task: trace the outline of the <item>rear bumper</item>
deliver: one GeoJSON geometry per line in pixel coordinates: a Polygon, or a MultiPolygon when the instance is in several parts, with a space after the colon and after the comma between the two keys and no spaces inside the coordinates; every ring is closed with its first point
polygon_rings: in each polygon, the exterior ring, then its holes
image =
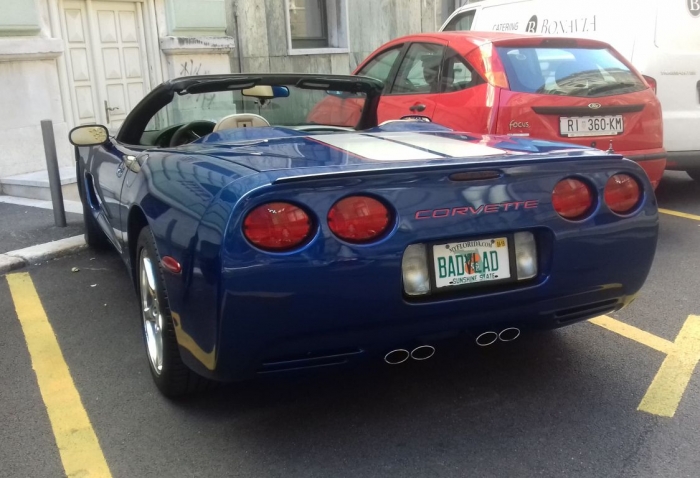
{"type": "Polygon", "coordinates": [[[700,169],[700,149],[695,151],[675,151],[667,153],[667,169],[672,170],[679,170],[684,171],[694,169],[700,169]]]}
{"type": "Polygon", "coordinates": [[[328,260],[313,264],[261,264],[251,270],[232,270],[224,274],[224,293],[216,366],[211,370],[204,370],[195,363],[188,361],[198,372],[217,380],[241,380],[263,373],[345,364],[372,357],[379,357],[396,348],[408,349],[423,344],[437,345],[441,339],[464,336],[465,340],[487,330],[499,331],[511,326],[524,331],[559,327],[617,310],[631,302],[642,286],[651,266],[656,246],[658,219],[654,206],[640,212],[639,220],[607,224],[598,228],[538,241],[541,275],[533,282],[507,289],[484,289],[418,301],[407,300],[402,294],[400,257],[368,257],[345,261],[328,260]]]}
{"type": "Polygon", "coordinates": [[[518,327],[523,333],[561,327],[618,310],[632,302],[636,294],[623,287],[601,285],[598,290],[561,296],[523,306],[509,304],[508,296],[503,297],[504,304],[497,308],[472,311],[468,307],[454,308],[449,316],[427,307],[420,317],[401,317],[388,312],[378,318],[368,307],[343,306],[343,314],[340,309],[328,310],[325,314],[308,316],[283,315],[278,318],[294,323],[300,328],[302,319],[307,321],[304,333],[291,333],[284,327],[275,329],[273,324],[267,322],[265,336],[246,334],[243,329],[230,323],[225,325],[226,339],[221,346],[228,351],[220,356],[216,370],[207,374],[212,378],[225,381],[249,379],[257,375],[323,367],[346,365],[372,359],[379,361],[388,351],[400,348],[409,350],[421,345],[439,346],[442,342],[452,339],[461,339],[465,345],[472,345],[474,338],[484,331],[499,332],[509,327],[518,327]],[[373,323],[358,327],[353,321],[343,318],[344,312],[375,319],[373,323]]]}
{"type": "Polygon", "coordinates": [[[619,152],[626,158],[635,161],[644,169],[654,189],[657,187],[667,166],[667,159],[668,153],[662,149],[657,150],[645,151],[627,151],[619,152]]]}
{"type": "MultiPolygon", "coordinates": [[[[248,208],[276,199],[307,205],[321,219],[340,196],[371,190],[396,206],[397,213],[395,228],[386,238],[370,245],[351,245],[336,238],[323,220],[319,220],[315,235],[301,249],[282,253],[265,253],[252,247],[241,234],[243,215],[227,212],[231,218],[220,246],[198,250],[191,277],[183,272],[180,284],[192,280],[190,289],[178,289],[176,281],[170,283],[171,310],[179,314],[176,326],[181,328],[178,338],[186,364],[202,375],[219,380],[238,380],[269,372],[343,364],[367,357],[384,355],[390,349],[438,343],[440,339],[515,326],[524,330],[558,327],[617,309],[632,301],[646,280],[656,249],[658,218],[654,194],[638,165],[618,158],[591,160],[585,157],[577,161],[540,163],[507,168],[500,182],[478,185],[439,181],[447,173],[438,171],[315,181],[263,189],[244,206],[248,208]],[[403,297],[401,262],[404,249],[414,243],[438,244],[519,232],[530,231],[536,236],[539,276],[528,282],[435,294],[419,300],[403,297]],[[573,174],[584,177],[598,194],[594,210],[586,220],[564,221],[551,207],[551,192],[559,180],[573,174]],[[645,194],[638,210],[629,217],[621,217],[608,210],[601,195],[611,175],[623,172],[637,176],[645,194]],[[474,209],[480,198],[508,201],[536,200],[539,206],[528,210],[466,215],[436,216],[427,221],[416,217],[416,212],[469,204],[474,209]]],[[[209,244],[221,235],[201,229],[209,244]]]]}

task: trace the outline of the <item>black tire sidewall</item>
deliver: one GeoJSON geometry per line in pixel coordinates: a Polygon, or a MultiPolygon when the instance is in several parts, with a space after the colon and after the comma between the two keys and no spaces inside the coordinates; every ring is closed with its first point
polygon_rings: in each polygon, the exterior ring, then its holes
{"type": "Polygon", "coordinates": [[[182,393],[181,376],[184,365],[181,360],[171,314],[168,297],[165,287],[164,275],[155,243],[150,227],[146,226],[140,232],[137,244],[136,252],[137,270],[136,279],[139,284],[142,265],[141,260],[141,255],[144,250],[154,265],[155,275],[155,285],[160,311],[164,318],[163,343],[163,363],[161,373],[156,372],[148,355],[145,330],[143,320],[142,301],[140,285],[137,286],[139,298],[140,322],[145,358],[154,381],[159,389],[167,396],[175,396],[182,393]]]}

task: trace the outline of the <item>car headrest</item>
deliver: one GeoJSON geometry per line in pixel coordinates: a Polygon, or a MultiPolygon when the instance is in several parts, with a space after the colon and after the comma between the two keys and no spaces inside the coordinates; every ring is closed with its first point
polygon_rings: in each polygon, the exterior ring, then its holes
{"type": "Polygon", "coordinates": [[[266,127],[271,125],[266,119],[259,115],[250,113],[241,113],[239,114],[232,114],[221,119],[215,126],[213,130],[215,132],[222,130],[249,127],[266,127]]]}

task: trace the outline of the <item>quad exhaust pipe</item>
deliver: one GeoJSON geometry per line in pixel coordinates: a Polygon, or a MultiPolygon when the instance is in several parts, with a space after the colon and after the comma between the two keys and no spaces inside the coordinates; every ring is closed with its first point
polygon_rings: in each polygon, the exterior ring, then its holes
{"type": "Polygon", "coordinates": [[[488,346],[493,344],[499,340],[503,342],[510,342],[515,340],[519,337],[521,333],[520,329],[514,327],[510,327],[502,330],[501,332],[489,331],[484,332],[476,337],[476,344],[482,347],[488,346]]]}
{"type": "MultiPolygon", "coordinates": [[[[411,359],[419,361],[430,359],[435,353],[435,348],[430,345],[422,345],[416,347],[410,351],[406,349],[395,349],[388,352],[384,358],[385,363],[392,365],[397,365],[405,362],[411,359]]],[[[509,342],[516,340],[521,334],[520,328],[510,327],[504,329],[499,332],[493,331],[487,331],[482,333],[476,337],[476,344],[482,347],[492,345],[498,341],[509,342]]]]}
{"type": "Polygon", "coordinates": [[[400,364],[405,362],[410,358],[419,361],[427,360],[435,354],[435,347],[428,345],[422,345],[415,348],[409,352],[407,349],[396,349],[387,353],[384,358],[385,363],[392,365],[400,364]]]}

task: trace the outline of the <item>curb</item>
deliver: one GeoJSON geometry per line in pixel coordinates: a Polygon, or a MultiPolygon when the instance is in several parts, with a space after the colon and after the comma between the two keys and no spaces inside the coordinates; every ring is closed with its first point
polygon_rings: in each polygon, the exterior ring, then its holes
{"type": "Polygon", "coordinates": [[[68,238],[55,241],[5,253],[0,255],[0,275],[23,267],[29,264],[48,260],[75,253],[87,248],[83,235],[68,238]]]}
{"type": "MultiPolygon", "coordinates": [[[[53,210],[53,205],[51,201],[24,198],[4,195],[0,195],[0,203],[3,203],[17,205],[53,210]]],[[[83,211],[82,204],[78,201],[68,200],[64,199],[64,209],[66,213],[83,215],[83,211]]]]}

